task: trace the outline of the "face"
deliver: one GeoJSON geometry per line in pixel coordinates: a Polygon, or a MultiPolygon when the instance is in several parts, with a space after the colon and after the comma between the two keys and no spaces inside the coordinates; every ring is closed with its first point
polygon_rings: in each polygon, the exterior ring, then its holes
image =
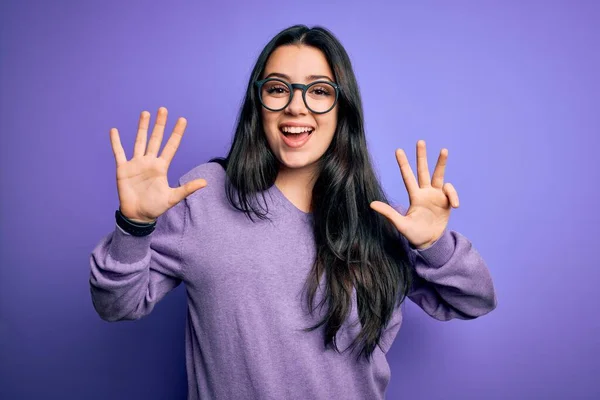
{"type": "MultiPolygon", "coordinates": [[[[337,120],[337,103],[331,111],[324,114],[315,114],[309,110],[303,100],[301,89],[295,89],[292,100],[288,106],[280,111],[270,111],[262,106],[262,120],[265,133],[269,146],[279,161],[282,169],[293,169],[313,171],[317,162],[327,149],[331,142],[336,128],[337,120]]],[[[286,45],[278,48],[271,54],[267,62],[262,79],[272,76],[282,79],[290,83],[298,83],[307,84],[319,80],[334,82],[333,74],[323,53],[316,48],[302,45],[286,45]]],[[[314,87],[315,92],[310,88],[306,96],[309,102],[309,92],[313,91],[313,96],[322,96],[324,92],[320,91],[319,87],[314,87]]],[[[336,93],[330,93],[334,98],[336,93]]]]}

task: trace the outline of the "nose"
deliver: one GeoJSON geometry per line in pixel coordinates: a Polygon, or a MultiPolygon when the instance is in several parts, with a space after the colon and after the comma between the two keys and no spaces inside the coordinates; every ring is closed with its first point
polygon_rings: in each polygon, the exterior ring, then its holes
{"type": "Polygon", "coordinates": [[[294,88],[293,93],[292,100],[285,109],[285,112],[292,115],[303,115],[308,113],[306,106],[302,97],[302,90],[299,88],[294,88]]]}

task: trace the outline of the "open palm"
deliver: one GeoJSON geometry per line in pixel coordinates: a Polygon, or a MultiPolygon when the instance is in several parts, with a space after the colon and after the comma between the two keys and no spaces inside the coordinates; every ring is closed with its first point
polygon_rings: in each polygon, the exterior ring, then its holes
{"type": "Polygon", "coordinates": [[[194,192],[207,184],[204,179],[197,179],[187,183],[181,187],[171,188],[168,183],[167,174],[169,166],[180,144],[187,122],[185,118],[178,119],[171,135],[160,156],[157,156],[162,141],[167,118],[167,108],[161,107],[158,112],[155,125],[146,149],[147,136],[150,114],[145,110],[140,116],[133,157],[128,161],[120,141],[118,131],[114,128],[110,130],[110,137],[117,167],[117,186],[121,211],[124,216],[136,222],[152,222],[169,209],[194,192]]]}
{"type": "Polygon", "coordinates": [[[410,205],[405,215],[401,214],[388,204],[378,201],[371,202],[371,208],[386,217],[410,243],[415,248],[422,249],[431,245],[442,235],[448,224],[451,208],[457,208],[459,204],[458,195],[451,183],[444,183],[444,175],[448,154],[447,148],[441,150],[432,179],[430,176],[427,162],[425,142],[421,139],[417,144],[417,166],[418,182],[414,175],[403,149],[396,150],[396,156],[408,194],[410,205]]]}

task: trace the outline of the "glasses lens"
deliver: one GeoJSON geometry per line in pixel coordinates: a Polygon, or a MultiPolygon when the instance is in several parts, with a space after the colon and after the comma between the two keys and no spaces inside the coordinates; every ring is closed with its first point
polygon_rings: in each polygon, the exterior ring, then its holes
{"type": "Polygon", "coordinates": [[[306,96],[305,96],[307,107],[314,112],[318,113],[327,111],[331,109],[336,99],[336,93],[335,89],[331,84],[324,82],[317,82],[309,87],[306,92],[306,96]]]}
{"type": "Polygon", "coordinates": [[[290,96],[290,91],[288,86],[282,82],[277,80],[271,80],[264,83],[261,90],[261,98],[262,102],[267,108],[275,110],[279,110],[284,108],[287,104],[289,100],[290,96]]]}

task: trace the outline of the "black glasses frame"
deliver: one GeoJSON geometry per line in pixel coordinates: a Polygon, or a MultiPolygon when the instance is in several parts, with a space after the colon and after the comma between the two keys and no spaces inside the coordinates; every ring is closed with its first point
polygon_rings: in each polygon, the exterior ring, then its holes
{"type": "Polygon", "coordinates": [[[255,81],[255,85],[257,86],[259,99],[263,107],[271,111],[280,111],[286,108],[291,103],[296,89],[300,89],[302,92],[302,98],[307,109],[316,114],[324,114],[332,110],[337,103],[340,89],[336,83],[325,80],[314,81],[307,85],[298,83],[290,83],[284,80],[277,78],[266,78],[266,79],[255,81]],[[309,88],[315,85],[324,83],[331,85],[335,90],[335,99],[331,107],[325,111],[317,112],[309,107],[306,100],[306,93],[309,88]],[[266,82],[274,81],[281,82],[289,88],[290,92],[288,102],[283,107],[276,109],[270,108],[265,105],[262,99],[262,87],[266,82]]]}

